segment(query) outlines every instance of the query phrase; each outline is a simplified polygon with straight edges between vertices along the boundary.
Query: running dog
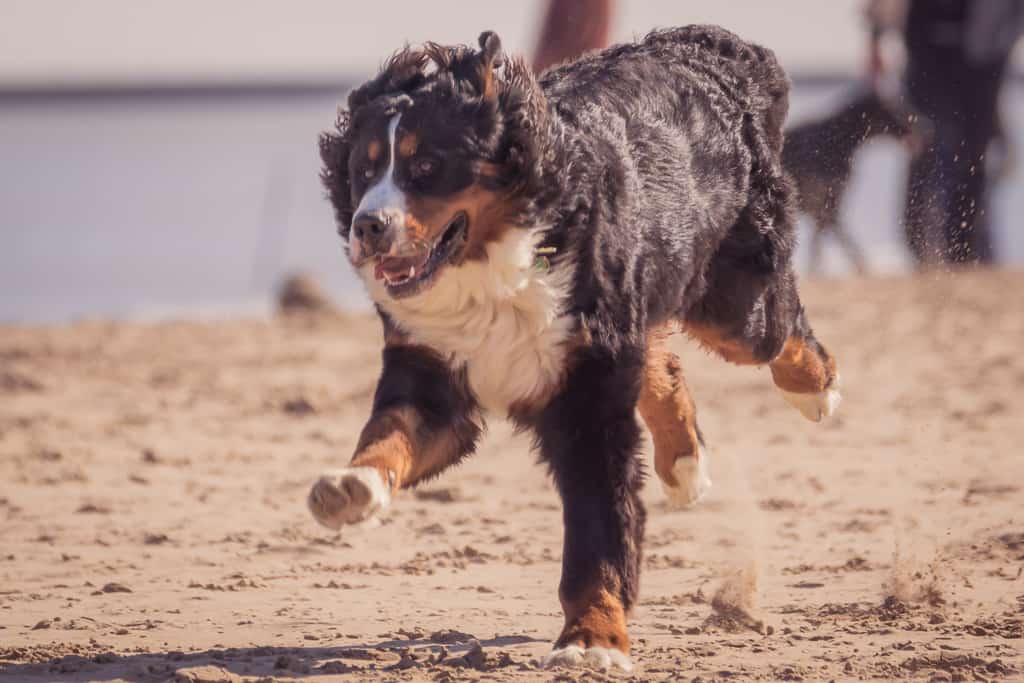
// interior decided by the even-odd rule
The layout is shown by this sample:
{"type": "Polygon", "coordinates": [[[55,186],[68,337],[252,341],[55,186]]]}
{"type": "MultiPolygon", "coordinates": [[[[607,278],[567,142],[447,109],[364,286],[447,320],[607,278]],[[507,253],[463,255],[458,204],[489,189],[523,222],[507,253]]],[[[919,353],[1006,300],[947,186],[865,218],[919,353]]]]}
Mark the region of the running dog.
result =
{"type": "Polygon", "coordinates": [[[436,476],[475,451],[487,415],[507,418],[531,433],[563,499],[564,551],[559,593],[566,621],[545,663],[631,669],[626,618],[637,597],[645,513],[639,494],[642,482],[640,415],[653,437],[655,470],[670,501],[695,503],[710,486],[702,440],[679,360],[664,344],[668,333],[680,329],[733,364],[768,365],[782,395],[812,421],[832,413],[839,399],[836,363],[814,336],[800,303],[791,263],[796,198],[780,162],[788,94],[787,79],[772,53],[715,26],[694,26],[653,32],[641,41],[607,48],[535,75],[522,59],[505,59],[497,34],[483,32],[477,48],[428,44],[399,51],[371,81],[352,91],[334,129],[321,136],[322,176],[347,255],[375,303],[383,326],[383,366],[369,418],[348,466],[322,475],[310,492],[308,504],[317,521],[333,529],[365,519],[386,507],[395,492],[436,476]]]}
{"type": "Polygon", "coordinates": [[[905,142],[912,155],[924,146],[927,135],[924,125],[910,109],[895,102],[888,102],[875,92],[867,92],[853,98],[833,114],[794,127],[786,131],[782,158],[784,167],[791,175],[797,187],[800,209],[814,222],[811,243],[810,268],[812,272],[819,270],[822,262],[823,237],[828,233],[834,235],[857,272],[864,275],[869,267],[862,250],[845,229],[840,218],[841,205],[850,177],[854,158],[861,147],[872,138],[889,136],[905,142]]]}

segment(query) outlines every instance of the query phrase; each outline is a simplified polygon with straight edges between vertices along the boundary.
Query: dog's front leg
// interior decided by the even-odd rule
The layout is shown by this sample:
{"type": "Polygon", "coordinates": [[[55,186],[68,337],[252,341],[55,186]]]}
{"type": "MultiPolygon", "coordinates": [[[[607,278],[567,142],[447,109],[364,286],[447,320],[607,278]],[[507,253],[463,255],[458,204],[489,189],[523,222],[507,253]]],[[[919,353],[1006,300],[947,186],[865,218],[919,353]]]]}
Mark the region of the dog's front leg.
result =
{"type": "Polygon", "coordinates": [[[393,344],[385,347],[382,373],[376,389],[371,417],[363,429],[349,466],[324,473],[311,489],[307,502],[313,515],[321,524],[333,529],[369,518],[388,505],[395,491],[436,475],[473,451],[481,430],[477,405],[466,385],[464,373],[455,371],[437,354],[426,347],[406,344],[393,344]]]}
{"type": "Polygon", "coordinates": [[[615,353],[591,346],[578,352],[561,391],[542,412],[535,426],[543,459],[548,461],[563,502],[564,540],[562,575],[559,592],[565,617],[564,627],[544,665],[587,665],[605,669],[613,667],[631,671],[626,616],[636,597],[645,512],[639,496],[641,471],[637,456],[641,435],[635,414],[643,368],[642,350],[628,350],[615,353]]]}

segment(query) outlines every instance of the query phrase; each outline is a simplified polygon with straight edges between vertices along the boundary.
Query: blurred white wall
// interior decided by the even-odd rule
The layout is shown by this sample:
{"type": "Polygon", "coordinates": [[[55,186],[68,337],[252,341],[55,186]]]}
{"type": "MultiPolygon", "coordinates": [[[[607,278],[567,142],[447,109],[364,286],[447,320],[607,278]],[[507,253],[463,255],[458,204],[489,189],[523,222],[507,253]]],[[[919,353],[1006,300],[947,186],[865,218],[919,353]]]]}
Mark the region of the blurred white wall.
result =
{"type": "MultiPolygon", "coordinates": [[[[473,42],[482,28],[498,29],[509,51],[531,53],[545,0],[407,0],[159,0],[0,0],[0,321],[62,321],[81,316],[155,316],[266,311],[279,278],[298,270],[311,272],[348,308],[370,306],[345,260],[318,176],[317,133],[330,125],[346,85],[361,79],[404,41],[473,42]],[[269,83],[270,88],[212,89],[195,98],[174,89],[149,93],[120,86],[158,86],[161,81],[178,85],[269,83]],[[18,86],[43,89],[42,97],[18,97],[18,86]],[[315,86],[287,91],[274,87],[289,80],[315,86]],[[109,86],[112,91],[90,96],[93,86],[109,86]]],[[[859,0],[616,0],[615,40],[627,40],[654,27],[700,22],[720,23],[775,50],[793,76],[821,73],[851,77],[832,81],[796,80],[791,109],[793,121],[829,110],[855,86],[865,45],[859,0]]],[[[883,142],[869,146],[857,163],[843,215],[878,272],[901,271],[908,263],[899,225],[906,163],[900,146],[883,142]]],[[[1024,241],[1018,218],[1024,215],[1024,165],[994,191],[992,210],[1002,259],[1007,264],[1024,264],[1024,241]]],[[[1007,123],[1024,122],[1024,85],[1017,81],[1006,93],[1007,123]]],[[[1024,149],[1024,126],[1011,125],[1016,150],[1024,149]]],[[[825,260],[829,272],[842,273],[846,265],[832,255],[825,260]]]]}
{"type": "MultiPolygon", "coordinates": [[[[544,0],[481,1],[449,0],[395,0],[374,2],[337,0],[1,0],[0,5],[0,85],[263,80],[336,78],[370,70],[405,40],[472,43],[480,31],[488,27],[498,31],[510,52],[531,52],[544,0]]],[[[618,0],[614,28],[615,40],[627,40],[657,26],[705,22],[718,23],[774,49],[790,70],[851,72],[859,69],[864,42],[859,0],[618,0]]]]}

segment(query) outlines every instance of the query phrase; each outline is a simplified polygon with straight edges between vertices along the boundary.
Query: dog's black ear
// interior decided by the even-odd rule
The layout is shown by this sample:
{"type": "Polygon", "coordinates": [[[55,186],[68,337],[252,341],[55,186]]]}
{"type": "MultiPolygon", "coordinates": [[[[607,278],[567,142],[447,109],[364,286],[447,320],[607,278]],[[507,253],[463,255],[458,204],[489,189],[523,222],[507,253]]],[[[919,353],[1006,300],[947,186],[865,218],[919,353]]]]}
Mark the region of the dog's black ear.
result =
{"type": "Polygon", "coordinates": [[[545,166],[545,159],[551,157],[552,143],[547,100],[536,79],[536,74],[528,62],[519,56],[505,59],[501,76],[501,87],[498,96],[502,132],[503,152],[501,156],[502,180],[506,187],[512,186],[517,196],[533,198],[549,195],[560,184],[552,181],[548,174],[553,171],[545,166]]]}
{"type": "Polygon", "coordinates": [[[479,43],[481,50],[479,57],[480,92],[485,99],[493,99],[496,94],[494,75],[494,69],[500,67],[505,62],[500,39],[494,31],[485,31],[479,35],[479,43]]]}
{"type": "Polygon", "coordinates": [[[354,210],[352,203],[351,188],[349,173],[349,158],[351,150],[351,113],[346,110],[340,110],[334,130],[322,133],[319,139],[319,148],[321,160],[321,168],[320,177],[334,211],[339,234],[347,241],[354,210]]]}

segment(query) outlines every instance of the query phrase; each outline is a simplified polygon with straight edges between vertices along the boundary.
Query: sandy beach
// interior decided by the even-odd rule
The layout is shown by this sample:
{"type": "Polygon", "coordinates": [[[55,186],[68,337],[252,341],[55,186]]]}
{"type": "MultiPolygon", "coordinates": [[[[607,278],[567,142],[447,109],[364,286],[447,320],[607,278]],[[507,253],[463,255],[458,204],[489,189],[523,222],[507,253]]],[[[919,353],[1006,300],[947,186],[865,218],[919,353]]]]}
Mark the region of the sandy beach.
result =
{"type": "Polygon", "coordinates": [[[816,333],[839,358],[845,399],[836,419],[808,423],[775,391],[768,370],[729,366],[682,337],[675,338],[710,449],[713,490],[692,510],[670,510],[653,475],[644,489],[649,516],[640,602],[630,620],[636,670],[631,676],[537,668],[562,624],[557,594],[562,534],[560,501],[527,441],[494,418],[478,455],[433,483],[399,495],[381,521],[334,533],[317,526],[305,508],[306,492],[321,470],[348,462],[379,371],[380,326],[369,316],[306,314],[263,320],[143,323],[88,321],[58,326],[0,326],[0,681],[539,681],[884,680],[961,681],[1024,680],[1024,416],[1020,408],[1024,376],[1024,272],[971,272],[803,283],[803,296],[816,333]]]}

